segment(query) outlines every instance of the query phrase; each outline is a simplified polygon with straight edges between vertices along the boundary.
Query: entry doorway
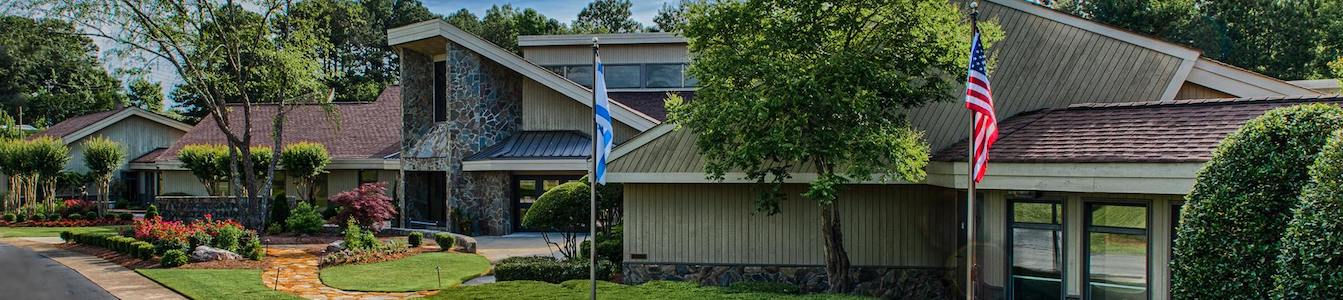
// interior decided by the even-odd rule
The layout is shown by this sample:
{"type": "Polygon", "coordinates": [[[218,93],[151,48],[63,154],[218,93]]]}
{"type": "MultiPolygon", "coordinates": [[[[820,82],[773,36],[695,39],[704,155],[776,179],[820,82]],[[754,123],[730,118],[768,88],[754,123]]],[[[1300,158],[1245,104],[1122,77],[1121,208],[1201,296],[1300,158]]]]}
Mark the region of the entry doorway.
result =
{"type": "Polygon", "coordinates": [[[580,179],[582,175],[515,175],[513,178],[513,223],[514,231],[537,231],[540,229],[529,228],[522,226],[522,220],[528,210],[545,192],[562,184],[580,179]]]}

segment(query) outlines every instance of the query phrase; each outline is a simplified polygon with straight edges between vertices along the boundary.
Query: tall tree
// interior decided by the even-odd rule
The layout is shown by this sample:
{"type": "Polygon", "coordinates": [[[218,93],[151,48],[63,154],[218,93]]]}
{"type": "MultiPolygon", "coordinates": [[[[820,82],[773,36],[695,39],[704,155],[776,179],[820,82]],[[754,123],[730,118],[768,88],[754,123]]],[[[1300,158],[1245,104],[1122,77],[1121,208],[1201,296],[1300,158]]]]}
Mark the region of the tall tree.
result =
{"type": "Polygon", "coordinates": [[[682,0],[677,4],[673,5],[668,3],[663,3],[663,5],[658,11],[653,20],[655,24],[654,30],[664,32],[678,32],[686,21],[685,12],[686,14],[686,6],[690,4],[688,0],[682,0]]]}
{"type": "MultiPolygon", "coordinates": [[[[746,174],[743,178],[762,186],[762,192],[755,204],[758,212],[773,214],[780,212],[780,201],[787,197],[783,184],[797,168],[813,169],[816,177],[800,195],[818,203],[827,274],[831,292],[844,292],[850,288],[849,261],[843,242],[839,204],[845,184],[873,180],[922,181],[929,150],[921,132],[911,127],[905,117],[910,109],[931,101],[952,100],[962,85],[969,51],[970,25],[953,5],[944,0],[822,1],[794,0],[750,0],[691,5],[683,31],[696,58],[688,71],[701,81],[694,101],[686,102],[675,96],[670,102],[670,121],[696,135],[696,145],[710,179],[723,180],[728,172],[746,174]]],[[[1001,30],[994,24],[981,23],[987,45],[1001,39],[1001,30]]]]}
{"type": "Polygon", "coordinates": [[[1331,76],[1327,63],[1343,55],[1343,20],[1327,17],[1343,13],[1343,1],[1286,1],[1264,0],[1230,1],[1202,0],[1161,0],[1115,1],[1076,0],[1058,4],[1059,9],[1084,17],[1142,33],[1154,35],[1166,40],[1192,46],[1203,51],[1204,56],[1274,77],[1288,80],[1321,78],[1331,76]]]}
{"type": "Polygon", "coordinates": [[[110,109],[126,100],[121,91],[121,83],[104,69],[98,58],[98,48],[90,38],[75,34],[75,28],[71,23],[53,19],[37,19],[19,16],[0,16],[0,51],[0,105],[18,119],[19,124],[32,124],[33,120],[44,119],[53,123],[62,121],[67,118],[92,112],[110,109]]]}
{"type": "Polygon", "coordinates": [[[531,8],[516,8],[508,4],[500,6],[496,5],[488,9],[483,19],[477,19],[476,15],[464,9],[458,11],[444,18],[448,22],[463,30],[477,35],[494,44],[519,54],[521,53],[516,41],[519,35],[539,35],[562,34],[568,32],[568,28],[558,20],[550,18],[531,8]]]}
{"type": "Polygon", "coordinates": [[[450,24],[464,31],[475,34],[479,34],[481,31],[481,22],[479,17],[465,8],[464,8],[444,17],[444,20],[450,24]]]}
{"type": "Polygon", "coordinates": [[[282,15],[290,2],[277,0],[196,0],[174,1],[134,0],[40,0],[35,2],[34,12],[66,19],[88,30],[87,34],[109,39],[123,50],[171,66],[184,83],[182,87],[197,97],[227,141],[231,173],[235,175],[229,185],[249,216],[242,221],[250,226],[259,226],[264,223],[275,165],[259,166],[253,158],[251,147],[256,139],[251,128],[260,122],[274,122],[274,131],[269,134],[274,145],[282,145],[285,106],[296,103],[328,103],[332,97],[323,83],[324,74],[316,50],[321,48],[323,41],[307,26],[293,26],[282,15]],[[280,112],[271,120],[255,120],[253,114],[253,106],[260,103],[278,103],[280,112]],[[258,178],[256,168],[267,168],[266,178],[258,178]],[[113,33],[105,28],[120,28],[113,33]]]}
{"type": "Polygon", "coordinates": [[[154,112],[162,112],[164,107],[164,97],[160,83],[150,81],[143,78],[137,78],[130,83],[128,90],[129,101],[131,105],[154,112]]]}
{"type": "Polygon", "coordinates": [[[628,33],[641,31],[644,27],[639,23],[631,18],[632,14],[631,10],[632,4],[629,0],[595,0],[581,10],[573,24],[572,28],[575,32],[594,33],[628,33]]]}

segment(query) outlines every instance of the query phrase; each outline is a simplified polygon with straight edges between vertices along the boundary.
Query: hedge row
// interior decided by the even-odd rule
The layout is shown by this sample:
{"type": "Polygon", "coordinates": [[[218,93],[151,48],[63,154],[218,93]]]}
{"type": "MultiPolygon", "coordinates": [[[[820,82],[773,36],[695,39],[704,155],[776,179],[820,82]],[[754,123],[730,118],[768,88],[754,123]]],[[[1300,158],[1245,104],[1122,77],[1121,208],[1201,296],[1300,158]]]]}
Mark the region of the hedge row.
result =
{"type": "Polygon", "coordinates": [[[137,258],[147,260],[153,258],[155,248],[152,244],[131,238],[108,233],[73,233],[69,231],[63,231],[60,235],[64,241],[106,248],[120,253],[133,256],[137,258]]]}
{"type": "MultiPolygon", "coordinates": [[[[560,283],[564,281],[589,278],[588,262],[584,260],[559,261],[552,257],[532,256],[534,257],[512,257],[501,260],[495,267],[494,272],[498,281],[531,280],[554,283],[560,283]]],[[[597,268],[597,279],[609,279],[616,268],[615,263],[603,260],[599,260],[597,268]]]]}

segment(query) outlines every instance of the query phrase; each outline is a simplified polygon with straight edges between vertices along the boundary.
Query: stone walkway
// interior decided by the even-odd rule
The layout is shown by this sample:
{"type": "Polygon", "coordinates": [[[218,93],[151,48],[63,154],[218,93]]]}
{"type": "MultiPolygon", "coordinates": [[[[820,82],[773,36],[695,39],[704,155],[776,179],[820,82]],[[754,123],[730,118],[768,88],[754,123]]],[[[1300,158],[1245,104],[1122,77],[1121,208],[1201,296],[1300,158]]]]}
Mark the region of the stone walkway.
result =
{"type": "Polygon", "coordinates": [[[403,299],[428,296],[438,293],[435,291],[407,292],[398,293],[345,291],[326,286],[320,280],[318,272],[319,258],[301,248],[282,248],[270,247],[267,252],[267,256],[274,258],[262,275],[262,280],[267,287],[275,288],[278,283],[278,290],[309,299],[403,299]]]}

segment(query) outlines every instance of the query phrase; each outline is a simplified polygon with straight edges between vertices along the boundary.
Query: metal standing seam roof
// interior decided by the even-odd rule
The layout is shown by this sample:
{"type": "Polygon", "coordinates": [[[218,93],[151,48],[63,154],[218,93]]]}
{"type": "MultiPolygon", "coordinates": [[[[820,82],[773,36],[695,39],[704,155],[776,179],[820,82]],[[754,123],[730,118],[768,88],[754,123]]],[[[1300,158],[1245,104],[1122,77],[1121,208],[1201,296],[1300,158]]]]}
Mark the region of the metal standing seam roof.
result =
{"type": "Polygon", "coordinates": [[[522,131],[467,158],[468,161],[512,159],[585,159],[589,157],[591,152],[590,136],[577,131],[522,131]]]}

